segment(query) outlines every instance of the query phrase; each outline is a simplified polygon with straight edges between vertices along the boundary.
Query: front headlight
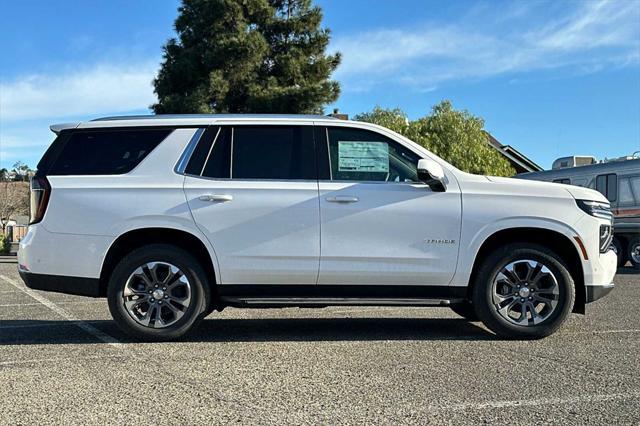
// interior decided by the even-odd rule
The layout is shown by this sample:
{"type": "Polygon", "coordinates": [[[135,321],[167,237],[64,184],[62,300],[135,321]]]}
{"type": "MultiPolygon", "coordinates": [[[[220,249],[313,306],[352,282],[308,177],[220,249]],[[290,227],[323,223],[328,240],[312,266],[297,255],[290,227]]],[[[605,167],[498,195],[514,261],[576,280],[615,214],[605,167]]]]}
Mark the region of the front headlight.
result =
{"type": "Polygon", "coordinates": [[[578,207],[586,213],[597,218],[607,220],[608,224],[601,224],[599,230],[599,249],[601,253],[607,252],[610,248],[613,237],[613,215],[611,211],[609,203],[587,200],[576,200],[578,207]]]}
{"type": "Polygon", "coordinates": [[[578,207],[586,213],[592,216],[602,219],[613,221],[613,215],[611,211],[609,203],[587,200],[576,200],[578,207]]]}

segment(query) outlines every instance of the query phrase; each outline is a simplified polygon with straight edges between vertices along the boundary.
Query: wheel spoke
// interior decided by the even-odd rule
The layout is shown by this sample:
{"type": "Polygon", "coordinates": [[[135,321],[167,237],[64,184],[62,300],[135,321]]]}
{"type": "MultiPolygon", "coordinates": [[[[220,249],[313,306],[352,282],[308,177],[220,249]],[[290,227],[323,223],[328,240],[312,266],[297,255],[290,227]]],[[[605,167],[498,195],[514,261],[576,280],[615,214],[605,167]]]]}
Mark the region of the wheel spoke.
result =
{"type": "Polygon", "coordinates": [[[148,302],[148,298],[145,294],[143,297],[134,298],[137,296],[130,297],[125,299],[125,304],[126,308],[130,310],[134,309],[143,303],[148,302]]]}
{"type": "Polygon", "coordinates": [[[535,287],[537,285],[539,281],[545,274],[543,271],[543,267],[540,263],[536,263],[535,267],[531,270],[527,280],[531,285],[535,287]]]}
{"type": "Polygon", "coordinates": [[[528,324],[529,320],[527,314],[527,304],[525,303],[521,303],[520,310],[520,316],[517,321],[520,324],[528,324]]]}
{"type": "Polygon", "coordinates": [[[183,285],[188,284],[188,280],[184,274],[182,274],[179,270],[179,272],[175,274],[172,278],[171,282],[167,285],[167,291],[170,291],[179,286],[183,285]]]}
{"type": "Polygon", "coordinates": [[[551,306],[555,303],[557,302],[557,295],[545,295],[538,293],[540,294],[536,294],[533,296],[534,300],[535,300],[546,305],[551,306]]]}
{"type": "Polygon", "coordinates": [[[509,313],[515,304],[518,303],[518,299],[514,297],[513,297],[511,302],[505,305],[499,309],[499,311],[503,316],[508,317],[509,315],[509,313]]]}
{"type": "Polygon", "coordinates": [[[162,319],[161,314],[162,316],[162,306],[158,305],[155,310],[154,321],[154,326],[155,328],[159,328],[166,325],[162,319]]]}
{"type": "Polygon", "coordinates": [[[171,296],[170,296],[168,300],[172,302],[176,303],[182,307],[183,311],[188,307],[190,302],[190,298],[188,297],[182,298],[178,298],[171,296]]]}

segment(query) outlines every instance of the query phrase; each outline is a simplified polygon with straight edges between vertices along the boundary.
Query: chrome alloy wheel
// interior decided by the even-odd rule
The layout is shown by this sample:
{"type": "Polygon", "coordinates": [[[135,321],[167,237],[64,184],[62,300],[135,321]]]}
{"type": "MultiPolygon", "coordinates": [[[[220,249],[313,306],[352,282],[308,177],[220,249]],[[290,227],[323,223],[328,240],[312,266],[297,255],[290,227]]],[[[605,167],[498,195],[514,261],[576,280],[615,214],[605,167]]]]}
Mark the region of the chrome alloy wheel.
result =
{"type": "Polygon", "coordinates": [[[187,277],[177,266],[164,262],[148,262],[135,270],[126,281],[122,297],[124,306],[129,315],[140,325],[153,328],[163,328],[175,324],[184,314],[190,305],[192,292],[190,283],[187,277]]]}
{"type": "Polygon", "coordinates": [[[492,284],[492,298],[494,306],[501,317],[513,324],[521,326],[528,326],[537,325],[548,319],[558,306],[560,290],[556,277],[547,267],[538,261],[530,260],[517,260],[506,265],[499,271],[492,284]]]}

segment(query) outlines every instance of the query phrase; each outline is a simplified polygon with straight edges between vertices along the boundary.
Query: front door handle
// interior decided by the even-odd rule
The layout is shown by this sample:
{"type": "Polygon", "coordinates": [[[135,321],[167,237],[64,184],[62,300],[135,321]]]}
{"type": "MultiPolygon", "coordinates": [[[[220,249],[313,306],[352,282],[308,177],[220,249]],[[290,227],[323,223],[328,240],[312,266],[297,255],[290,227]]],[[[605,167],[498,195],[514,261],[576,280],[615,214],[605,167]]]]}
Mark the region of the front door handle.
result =
{"type": "Polygon", "coordinates": [[[228,194],[205,194],[200,196],[199,195],[199,200],[207,202],[226,202],[231,201],[233,200],[233,196],[228,194]]]}
{"type": "Polygon", "coordinates": [[[328,197],[327,196],[326,201],[330,202],[341,203],[351,203],[358,202],[360,198],[353,196],[348,196],[344,195],[346,196],[338,196],[328,197]]]}

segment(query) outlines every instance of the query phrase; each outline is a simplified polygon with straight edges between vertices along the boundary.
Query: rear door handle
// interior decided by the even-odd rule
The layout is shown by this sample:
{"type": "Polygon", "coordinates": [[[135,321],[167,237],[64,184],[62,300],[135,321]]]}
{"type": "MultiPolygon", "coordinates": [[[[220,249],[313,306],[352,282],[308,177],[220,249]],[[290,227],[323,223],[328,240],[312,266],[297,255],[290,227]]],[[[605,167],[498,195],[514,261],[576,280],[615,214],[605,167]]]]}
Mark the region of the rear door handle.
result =
{"type": "Polygon", "coordinates": [[[344,195],[346,196],[339,196],[327,197],[326,200],[327,202],[344,203],[351,203],[358,202],[360,198],[353,196],[348,196],[344,195]]]}
{"type": "Polygon", "coordinates": [[[205,194],[200,196],[199,195],[199,200],[207,202],[226,202],[231,201],[233,200],[233,196],[228,194],[205,194]]]}

